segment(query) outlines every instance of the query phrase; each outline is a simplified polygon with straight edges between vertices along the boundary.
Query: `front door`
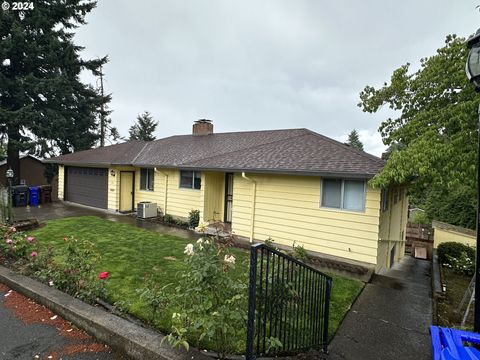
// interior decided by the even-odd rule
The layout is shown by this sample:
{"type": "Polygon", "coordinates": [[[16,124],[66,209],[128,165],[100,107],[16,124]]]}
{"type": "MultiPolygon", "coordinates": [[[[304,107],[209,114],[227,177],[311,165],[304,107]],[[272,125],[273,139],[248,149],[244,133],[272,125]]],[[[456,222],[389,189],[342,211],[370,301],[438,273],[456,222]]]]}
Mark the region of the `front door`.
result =
{"type": "Polygon", "coordinates": [[[233,193],[233,182],[234,174],[232,173],[226,173],[225,176],[225,191],[224,222],[227,223],[231,223],[232,221],[232,215],[233,193]]]}
{"type": "Polygon", "coordinates": [[[122,171],[120,174],[120,205],[119,212],[126,212],[133,211],[133,205],[134,183],[134,173],[130,172],[122,171]]]}

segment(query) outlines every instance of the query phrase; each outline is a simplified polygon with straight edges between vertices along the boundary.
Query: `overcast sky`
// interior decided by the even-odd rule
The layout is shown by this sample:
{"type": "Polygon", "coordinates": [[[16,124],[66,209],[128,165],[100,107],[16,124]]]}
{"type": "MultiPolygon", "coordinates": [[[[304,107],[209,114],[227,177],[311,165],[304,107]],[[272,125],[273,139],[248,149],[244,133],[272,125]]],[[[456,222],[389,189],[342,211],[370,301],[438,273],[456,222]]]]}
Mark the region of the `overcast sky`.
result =
{"type": "MultiPolygon", "coordinates": [[[[431,55],[444,44],[445,36],[451,32],[466,37],[480,26],[480,13],[474,8],[480,2],[471,0],[335,1],[313,0],[135,0],[100,0],[97,8],[87,16],[88,24],[78,29],[75,42],[86,47],[85,57],[110,56],[110,62],[103,68],[106,75],[105,88],[113,97],[111,105],[113,123],[124,137],[139,113],[150,111],[159,122],[156,137],[190,133],[193,121],[202,118],[213,119],[216,132],[304,127],[342,141],[353,128],[357,128],[367,151],[379,156],[384,148],[377,130],[380,123],[387,115],[387,111],[375,115],[365,114],[357,107],[359,92],[367,85],[379,86],[389,79],[393,70],[407,62],[418,66],[419,58],[431,55]]],[[[93,80],[85,76],[85,81],[93,80]]]]}

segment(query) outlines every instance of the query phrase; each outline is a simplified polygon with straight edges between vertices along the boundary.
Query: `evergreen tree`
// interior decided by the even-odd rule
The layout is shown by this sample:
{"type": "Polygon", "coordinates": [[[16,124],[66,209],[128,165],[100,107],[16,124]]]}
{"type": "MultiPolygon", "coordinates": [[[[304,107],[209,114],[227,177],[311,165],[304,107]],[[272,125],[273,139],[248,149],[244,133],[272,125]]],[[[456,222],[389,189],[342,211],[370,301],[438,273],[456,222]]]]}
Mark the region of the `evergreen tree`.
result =
{"type": "Polygon", "coordinates": [[[129,134],[130,140],[136,140],[151,141],[155,140],[154,132],[158,124],[159,123],[154,121],[150,113],[147,111],[142,114],[143,115],[138,115],[135,124],[131,126],[129,130],[129,134]]]}
{"type": "Polygon", "coordinates": [[[73,44],[74,30],[80,25],[85,24],[85,17],[96,5],[96,1],[82,0],[36,0],[33,4],[35,8],[20,12],[9,10],[0,12],[0,135],[7,136],[7,163],[14,171],[16,184],[20,177],[19,152],[30,152],[39,156],[52,155],[91,148],[98,138],[98,125],[96,118],[102,106],[110,101],[110,96],[102,96],[91,86],[82,83],[79,79],[82,70],[90,71],[97,77],[100,73],[100,67],[108,61],[106,57],[94,60],[83,60],[79,54],[84,48],[73,44]]]}
{"type": "Polygon", "coordinates": [[[363,145],[359,138],[358,131],[355,129],[353,129],[350,133],[348,137],[347,144],[355,148],[363,151],[364,149],[363,145]]]}

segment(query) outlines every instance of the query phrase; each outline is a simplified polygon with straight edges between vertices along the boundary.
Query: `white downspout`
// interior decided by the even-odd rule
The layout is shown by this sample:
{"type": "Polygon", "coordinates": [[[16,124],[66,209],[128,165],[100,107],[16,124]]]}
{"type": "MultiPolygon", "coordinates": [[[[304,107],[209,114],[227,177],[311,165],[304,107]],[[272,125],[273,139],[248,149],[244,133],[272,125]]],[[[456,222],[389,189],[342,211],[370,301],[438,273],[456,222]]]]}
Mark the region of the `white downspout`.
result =
{"type": "Polygon", "coordinates": [[[168,181],[169,177],[168,173],[167,173],[157,170],[156,166],[153,171],[158,172],[165,176],[165,182],[164,199],[164,214],[162,215],[166,215],[167,213],[167,204],[168,186],[168,181]]]}
{"type": "Polygon", "coordinates": [[[250,239],[250,242],[253,242],[254,228],[255,213],[256,201],[256,185],[257,185],[256,181],[250,178],[245,175],[245,172],[242,172],[242,178],[252,182],[253,183],[252,194],[252,200],[251,219],[250,239]]]}

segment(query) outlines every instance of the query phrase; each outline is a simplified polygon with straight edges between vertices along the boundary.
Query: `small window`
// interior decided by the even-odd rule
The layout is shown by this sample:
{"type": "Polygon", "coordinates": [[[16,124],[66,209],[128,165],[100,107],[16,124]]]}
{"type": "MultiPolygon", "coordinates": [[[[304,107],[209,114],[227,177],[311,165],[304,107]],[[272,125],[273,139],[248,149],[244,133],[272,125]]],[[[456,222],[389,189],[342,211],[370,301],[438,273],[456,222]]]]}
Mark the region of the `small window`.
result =
{"type": "Polygon", "coordinates": [[[154,189],[154,170],[152,169],[142,168],[140,172],[140,189],[143,190],[153,191],[154,189]]]}
{"type": "Polygon", "coordinates": [[[365,185],[364,181],[352,180],[330,179],[324,179],[322,189],[322,199],[321,206],[325,207],[356,211],[363,211],[365,206],[365,185]]]}
{"type": "Polygon", "coordinates": [[[342,181],[335,179],[325,179],[323,182],[322,206],[327,207],[337,208],[341,208],[342,188],[342,181]]]}
{"type": "Polygon", "coordinates": [[[199,171],[180,171],[180,188],[199,189],[201,188],[201,172],[199,171]]]}
{"type": "Polygon", "coordinates": [[[345,209],[357,211],[364,211],[364,196],[365,186],[363,181],[359,181],[345,180],[344,183],[344,187],[343,208],[345,209]]]}
{"type": "Polygon", "coordinates": [[[381,207],[382,211],[384,211],[388,210],[389,206],[389,192],[387,188],[383,189],[382,188],[381,197],[381,207]]]}

